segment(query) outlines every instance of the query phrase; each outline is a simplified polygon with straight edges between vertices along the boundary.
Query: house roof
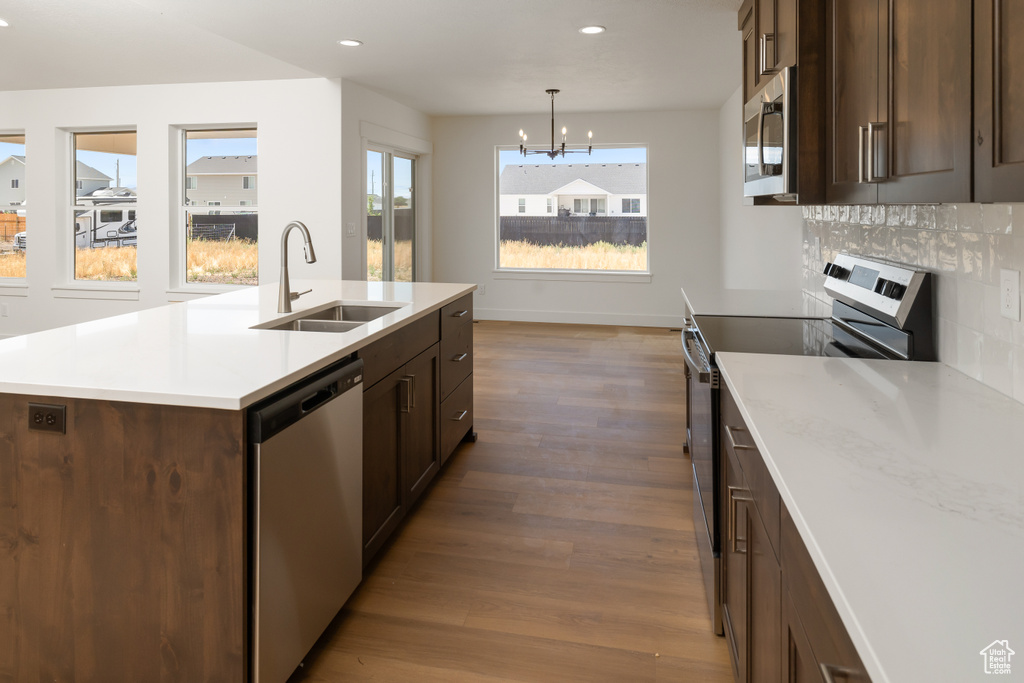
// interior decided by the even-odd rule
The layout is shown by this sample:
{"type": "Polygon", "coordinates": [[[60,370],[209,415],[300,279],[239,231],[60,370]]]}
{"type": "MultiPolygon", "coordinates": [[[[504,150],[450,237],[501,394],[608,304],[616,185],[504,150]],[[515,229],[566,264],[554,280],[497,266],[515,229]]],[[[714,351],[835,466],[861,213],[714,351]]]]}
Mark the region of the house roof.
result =
{"type": "Polygon", "coordinates": [[[186,171],[187,175],[257,175],[257,155],[248,156],[207,156],[201,157],[187,166],[186,171]]]}
{"type": "Polygon", "coordinates": [[[100,171],[80,161],[76,161],[76,179],[81,180],[89,179],[90,180],[104,180],[109,181],[113,179],[100,171]]]}
{"type": "Polygon", "coordinates": [[[14,160],[18,161],[24,165],[25,163],[25,156],[21,155],[10,155],[2,161],[0,161],[0,165],[6,164],[9,160],[14,160]]]}
{"type": "Polygon", "coordinates": [[[647,194],[647,178],[646,163],[612,163],[606,164],[575,163],[569,164],[538,165],[534,164],[508,165],[502,171],[499,182],[500,194],[525,195],[550,194],[578,179],[598,187],[611,194],[623,195],[628,194],[647,194]]]}

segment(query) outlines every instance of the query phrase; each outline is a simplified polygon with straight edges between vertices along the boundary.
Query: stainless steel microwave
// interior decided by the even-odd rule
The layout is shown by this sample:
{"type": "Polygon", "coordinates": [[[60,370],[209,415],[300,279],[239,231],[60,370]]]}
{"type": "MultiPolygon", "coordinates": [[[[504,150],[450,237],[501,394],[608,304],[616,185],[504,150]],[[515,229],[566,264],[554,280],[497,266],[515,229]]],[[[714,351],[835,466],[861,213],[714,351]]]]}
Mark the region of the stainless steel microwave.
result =
{"type": "Polygon", "coordinates": [[[797,136],[796,119],[796,67],[785,67],[744,106],[743,143],[744,197],[771,197],[777,201],[796,202],[798,193],[796,169],[797,156],[796,151],[797,136]]]}

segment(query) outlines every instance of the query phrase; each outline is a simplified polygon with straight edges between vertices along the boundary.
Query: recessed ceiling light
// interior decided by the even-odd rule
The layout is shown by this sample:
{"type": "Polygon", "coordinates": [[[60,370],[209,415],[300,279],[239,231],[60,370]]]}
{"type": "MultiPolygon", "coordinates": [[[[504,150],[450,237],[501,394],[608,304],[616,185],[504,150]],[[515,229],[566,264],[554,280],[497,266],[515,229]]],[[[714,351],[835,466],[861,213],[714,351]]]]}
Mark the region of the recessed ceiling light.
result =
{"type": "Polygon", "coordinates": [[[343,46],[350,47],[357,47],[363,45],[362,41],[357,40],[353,39],[343,39],[338,41],[338,44],[343,46]]]}
{"type": "Polygon", "coordinates": [[[6,21],[2,19],[0,19],[0,28],[8,27],[9,25],[10,24],[6,21]]]}
{"type": "Polygon", "coordinates": [[[605,32],[606,28],[602,26],[594,25],[586,26],[579,29],[579,32],[585,34],[597,34],[605,32]]]}

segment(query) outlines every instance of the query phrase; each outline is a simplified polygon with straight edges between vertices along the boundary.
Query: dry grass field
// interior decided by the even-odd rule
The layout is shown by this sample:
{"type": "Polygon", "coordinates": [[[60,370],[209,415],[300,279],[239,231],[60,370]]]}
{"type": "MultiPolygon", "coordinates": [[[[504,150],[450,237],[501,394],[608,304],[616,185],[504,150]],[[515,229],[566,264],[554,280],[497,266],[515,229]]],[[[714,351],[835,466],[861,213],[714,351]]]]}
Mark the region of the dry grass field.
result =
{"type": "Polygon", "coordinates": [[[137,281],[137,251],[135,247],[109,247],[101,249],[76,249],[75,258],[75,280],[114,281],[137,281]]]}
{"type": "Polygon", "coordinates": [[[505,268],[624,271],[647,271],[647,243],[640,246],[614,245],[604,242],[600,242],[584,247],[572,247],[559,245],[541,246],[515,241],[502,241],[500,251],[500,267],[505,268]]]}
{"type": "MultiPolygon", "coordinates": [[[[412,280],[412,240],[404,240],[396,242],[396,274],[395,281],[407,282],[412,280]]],[[[378,281],[382,280],[383,257],[382,242],[378,240],[367,240],[367,281],[378,281]]]]}
{"type": "Polygon", "coordinates": [[[256,242],[242,239],[236,239],[228,241],[189,240],[187,244],[186,273],[188,282],[252,285],[258,284],[258,246],[256,242]]]}
{"type": "Polygon", "coordinates": [[[21,278],[26,276],[26,258],[23,252],[8,251],[0,254],[0,277],[5,278],[21,278]]]}

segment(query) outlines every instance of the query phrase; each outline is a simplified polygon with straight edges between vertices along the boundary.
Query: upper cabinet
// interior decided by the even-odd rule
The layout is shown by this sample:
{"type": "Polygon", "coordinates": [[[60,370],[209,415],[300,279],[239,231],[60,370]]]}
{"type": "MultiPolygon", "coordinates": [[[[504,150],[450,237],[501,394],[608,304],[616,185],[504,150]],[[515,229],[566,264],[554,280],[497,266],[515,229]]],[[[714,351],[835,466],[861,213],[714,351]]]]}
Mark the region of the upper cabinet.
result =
{"type": "Polygon", "coordinates": [[[758,90],[783,68],[797,65],[797,0],[745,0],[739,11],[738,24],[743,39],[744,101],[749,101],[758,90]]]}
{"type": "Polygon", "coordinates": [[[826,8],[826,167],[829,171],[825,199],[830,203],[905,203],[966,202],[971,200],[971,0],[949,0],[937,4],[933,0],[828,0],[826,8]]]}
{"type": "Polygon", "coordinates": [[[981,202],[1024,202],[1024,69],[1019,68],[1024,62],[1024,43],[1020,40],[1024,27],[1024,0],[975,0],[974,16],[975,104],[975,129],[973,133],[975,182],[975,200],[981,202]]]}

